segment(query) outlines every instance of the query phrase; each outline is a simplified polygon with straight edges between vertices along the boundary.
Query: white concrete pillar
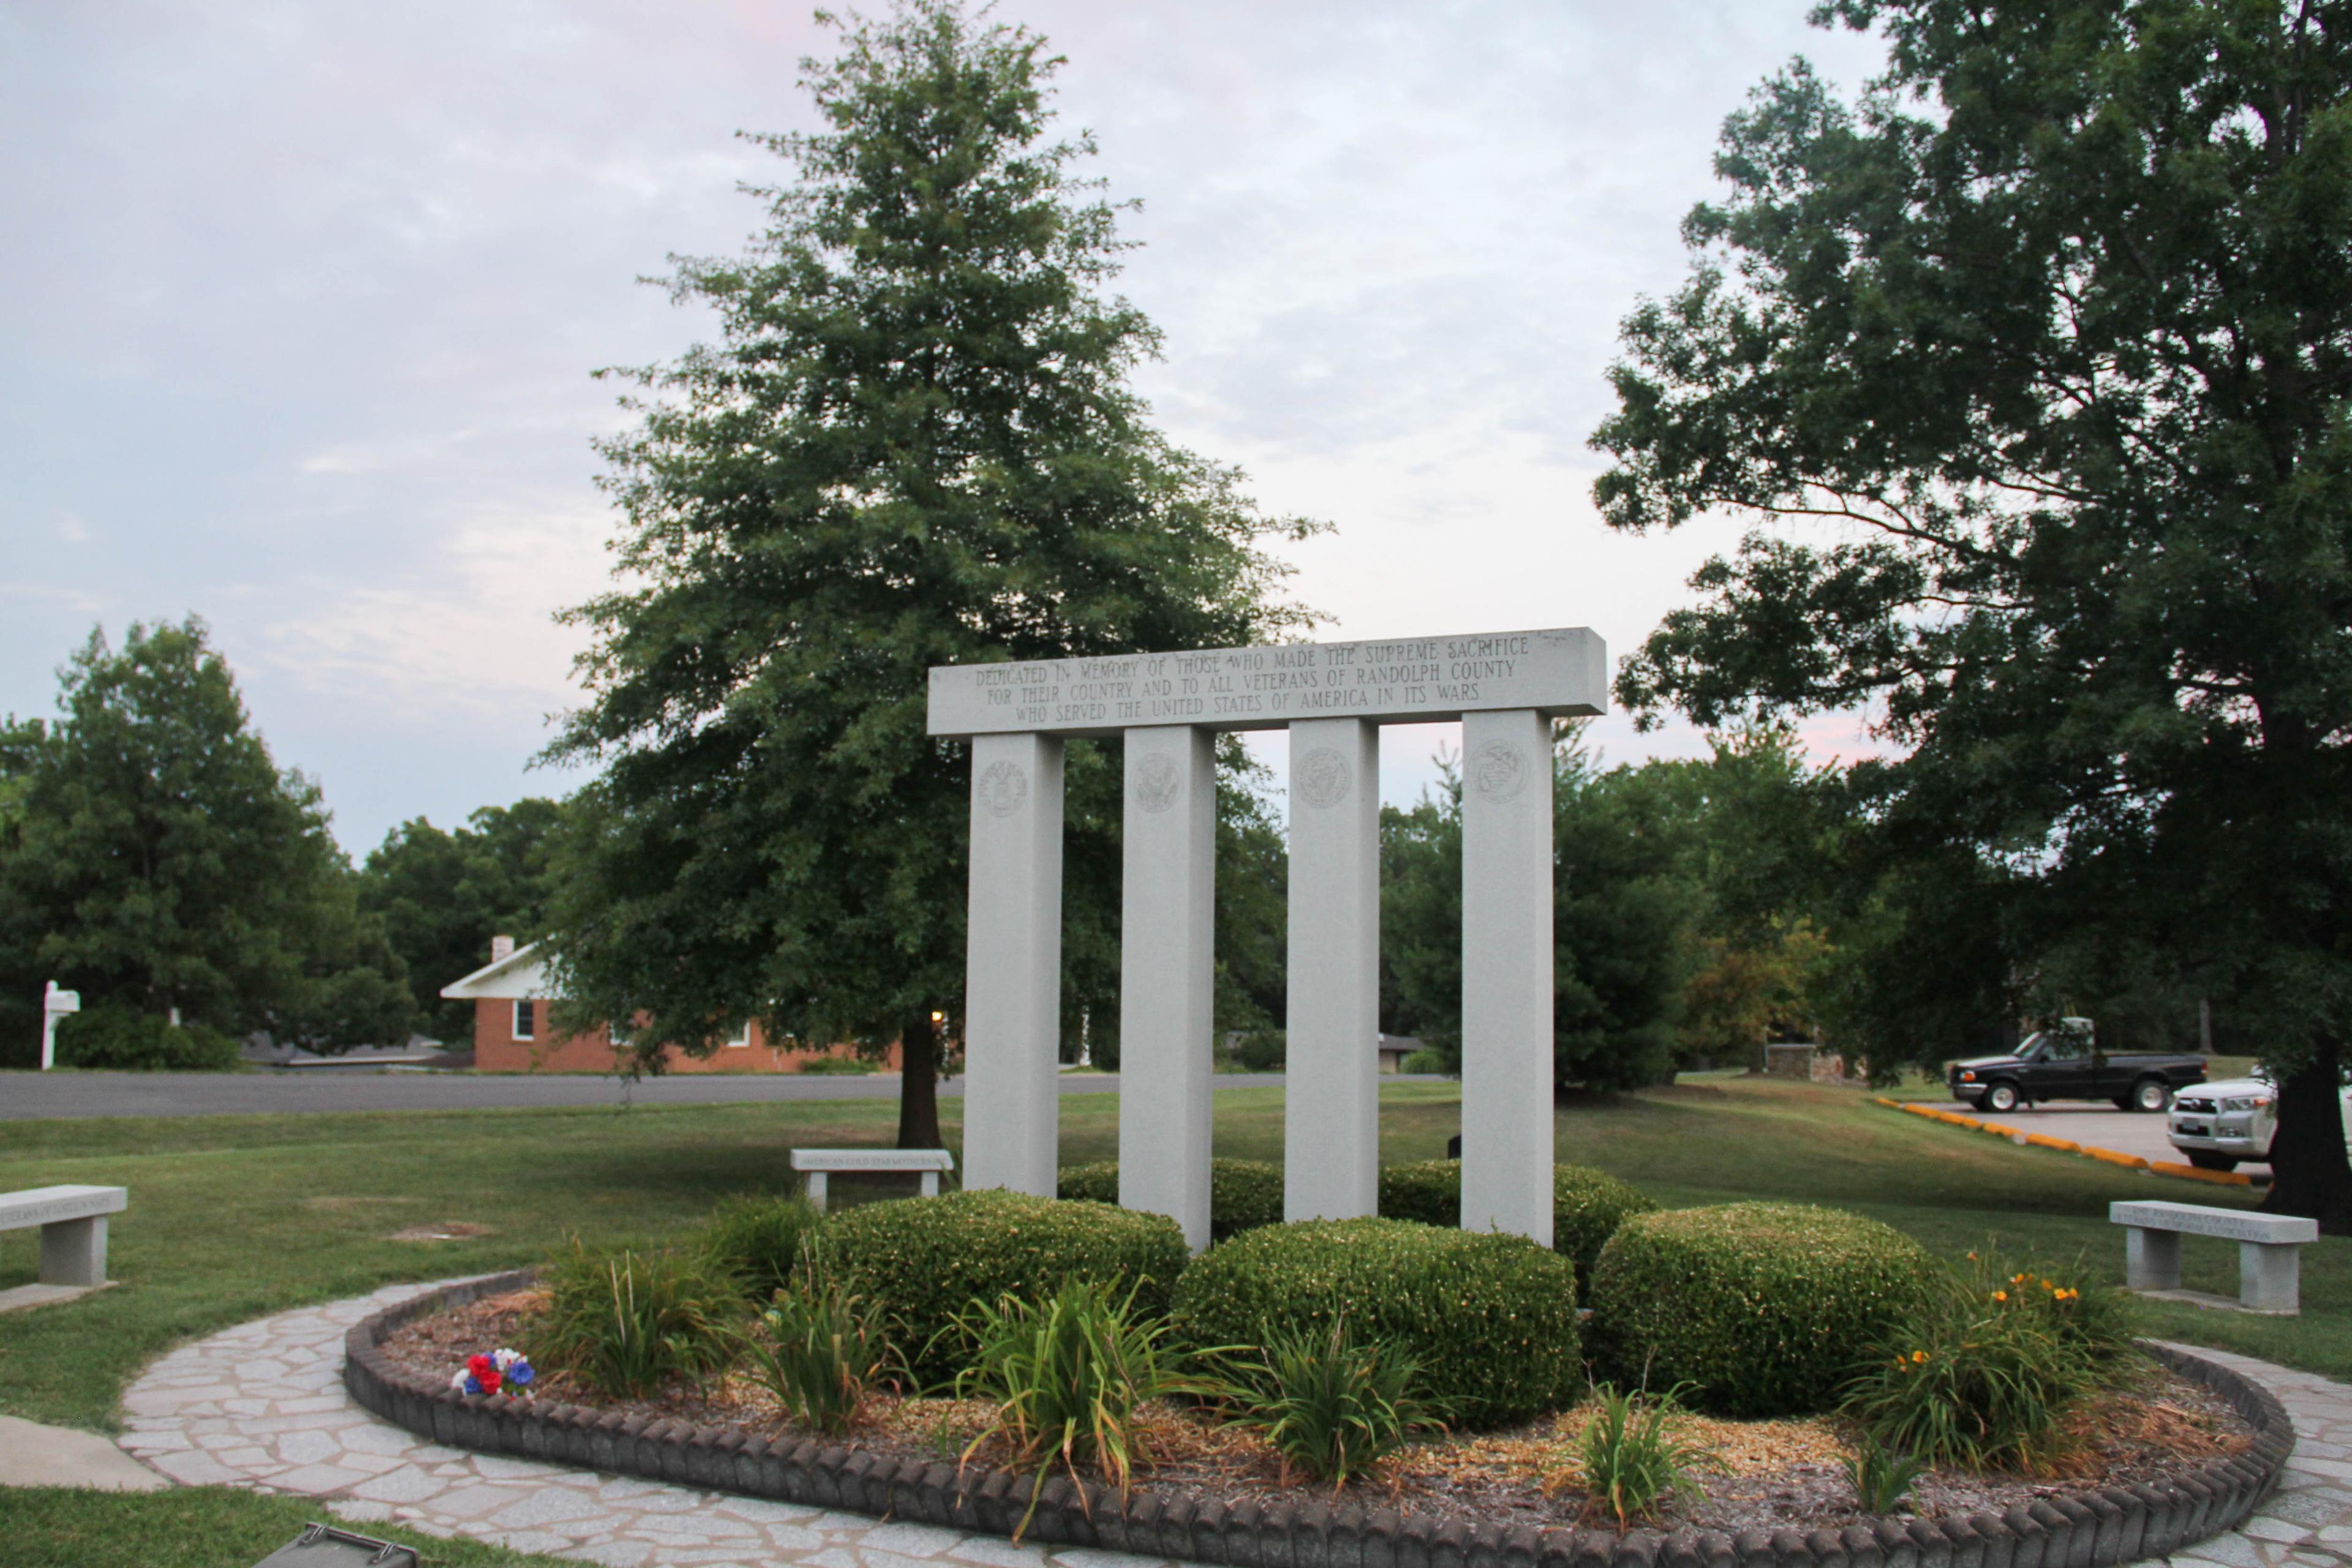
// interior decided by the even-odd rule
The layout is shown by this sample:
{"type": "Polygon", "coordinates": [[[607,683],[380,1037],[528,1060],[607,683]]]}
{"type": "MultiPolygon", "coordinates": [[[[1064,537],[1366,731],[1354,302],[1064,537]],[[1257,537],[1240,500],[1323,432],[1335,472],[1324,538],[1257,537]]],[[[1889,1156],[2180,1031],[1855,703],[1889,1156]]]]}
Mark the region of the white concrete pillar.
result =
{"type": "Polygon", "coordinates": [[[1378,959],[1379,955],[1378,726],[1358,719],[1294,721],[1289,727],[1289,853],[1285,1220],[1368,1216],[1378,1212],[1378,959]]]}
{"type": "Polygon", "coordinates": [[[1214,733],[1208,730],[1160,726],[1125,731],[1120,1051],[1119,1204],[1176,1218],[1195,1252],[1209,1245],[1212,1111],[1215,813],[1214,733]]]}
{"type": "Polygon", "coordinates": [[[1024,733],[977,735],[972,743],[966,1021],[965,1177],[968,1186],[1005,1188],[1051,1197],[1056,1189],[1064,742],[1057,737],[1024,733]]]}
{"type": "Polygon", "coordinates": [[[2181,1288],[2181,1270],[2179,1233],[2140,1226],[2126,1227],[2126,1288],[2134,1289],[2177,1289],[2181,1288]]]}
{"type": "Polygon", "coordinates": [[[2250,1310],[2285,1314],[2299,1314],[2299,1245],[2268,1245],[2252,1241],[2240,1242],[2240,1305],[2250,1310]]]}
{"type": "Polygon", "coordinates": [[[109,1221],[105,1214],[89,1217],[47,1223],[40,1227],[38,1281],[46,1285],[93,1288],[106,1284],[109,1221]]]}
{"type": "Polygon", "coordinates": [[[1470,713],[1464,718],[1463,783],[1462,1227],[1523,1235],[1549,1247],[1553,1240],[1554,847],[1550,721],[1530,709],[1470,713]]]}

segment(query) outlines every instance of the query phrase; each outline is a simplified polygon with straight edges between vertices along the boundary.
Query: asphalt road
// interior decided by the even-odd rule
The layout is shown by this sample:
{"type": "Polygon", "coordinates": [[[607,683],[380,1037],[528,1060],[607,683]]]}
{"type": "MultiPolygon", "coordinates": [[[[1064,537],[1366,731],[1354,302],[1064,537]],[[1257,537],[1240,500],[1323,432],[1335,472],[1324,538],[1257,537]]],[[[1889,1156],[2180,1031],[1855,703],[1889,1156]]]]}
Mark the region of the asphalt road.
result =
{"type": "MultiPolygon", "coordinates": [[[[505,1076],[314,1068],[241,1073],[0,1072],[0,1120],[65,1118],[444,1110],[783,1102],[898,1098],[898,1075],[692,1075],[641,1079],[633,1085],[604,1076],[505,1076]]],[[[1117,1093],[1120,1079],[1116,1074],[1064,1074],[1063,1094],[1117,1093]]],[[[1281,1074],[1220,1074],[1213,1082],[1219,1089],[1281,1086],[1281,1074]]],[[[965,1090],[962,1078],[942,1079],[940,1095],[959,1098],[965,1090]]]]}
{"type": "MultiPolygon", "coordinates": [[[[2017,1133],[2033,1132],[2155,1160],[2186,1163],[2186,1157],[2169,1142],[2167,1133],[2168,1119],[2162,1115],[2121,1111],[2109,1107],[2068,1102],[2000,1114],[1988,1113],[1961,1103],[1948,1102],[1936,1108],[1972,1116],[1991,1124],[2012,1128],[2017,1133]]],[[[2267,1163],[2248,1163],[2236,1167],[2241,1172],[2266,1181],[2271,1173],[2267,1163]]]]}

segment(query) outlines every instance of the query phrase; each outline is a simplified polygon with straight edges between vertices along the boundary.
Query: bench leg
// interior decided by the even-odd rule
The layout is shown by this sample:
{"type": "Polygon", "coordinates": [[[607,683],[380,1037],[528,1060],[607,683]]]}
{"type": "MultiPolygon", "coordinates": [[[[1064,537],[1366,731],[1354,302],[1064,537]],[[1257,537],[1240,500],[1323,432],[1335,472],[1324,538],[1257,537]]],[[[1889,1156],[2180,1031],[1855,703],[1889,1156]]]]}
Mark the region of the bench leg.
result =
{"type": "Polygon", "coordinates": [[[939,1192],[939,1173],[935,1170],[926,1170],[920,1173],[919,1181],[920,1195],[927,1197],[938,1196],[939,1192]]]}
{"type": "Polygon", "coordinates": [[[2240,1245],[2240,1297],[2242,1308],[2276,1313],[2299,1314],[2299,1262],[2296,1245],[2268,1245],[2246,1240],[2240,1245]]]}
{"type": "Polygon", "coordinates": [[[2178,1289],[2182,1282],[2179,1233],[2130,1226],[2126,1230],[2126,1287],[2135,1289],[2178,1289]]]}
{"type": "Polygon", "coordinates": [[[818,1213],[823,1214],[826,1210],[828,1177],[826,1172],[808,1172],[805,1176],[805,1194],[808,1201],[818,1213]]]}
{"type": "Polygon", "coordinates": [[[108,1219],[104,1215],[86,1218],[48,1223],[40,1227],[40,1259],[38,1279],[42,1284],[74,1287],[97,1287],[106,1283],[108,1219]]]}

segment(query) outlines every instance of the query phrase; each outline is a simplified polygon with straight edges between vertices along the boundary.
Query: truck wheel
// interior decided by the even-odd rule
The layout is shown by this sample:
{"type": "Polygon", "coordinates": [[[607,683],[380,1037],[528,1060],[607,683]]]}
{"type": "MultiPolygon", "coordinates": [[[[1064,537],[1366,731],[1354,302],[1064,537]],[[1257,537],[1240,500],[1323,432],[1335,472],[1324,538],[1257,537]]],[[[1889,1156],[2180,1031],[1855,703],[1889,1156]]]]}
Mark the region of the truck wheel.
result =
{"type": "Polygon", "coordinates": [[[2209,1151],[2185,1151],[2189,1163],[2196,1169],[2221,1172],[2233,1171],[2239,1163],[2237,1157],[2209,1151]]]}
{"type": "Polygon", "coordinates": [[[1982,1100],[1982,1108],[1987,1110],[2000,1113],[2010,1112],[2017,1109],[2020,1098],[2015,1085],[2006,1082],[1996,1082],[1988,1088],[1982,1100]]]}
{"type": "Polygon", "coordinates": [[[2160,1113],[2166,1110],[2171,1099],[2171,1090],[2164,1081],[2158,1079],[2148,1078],[2139,1080],[2134,1087],[2132,1098],[2133,1108],[2141,1112],[2160,1113]]]}

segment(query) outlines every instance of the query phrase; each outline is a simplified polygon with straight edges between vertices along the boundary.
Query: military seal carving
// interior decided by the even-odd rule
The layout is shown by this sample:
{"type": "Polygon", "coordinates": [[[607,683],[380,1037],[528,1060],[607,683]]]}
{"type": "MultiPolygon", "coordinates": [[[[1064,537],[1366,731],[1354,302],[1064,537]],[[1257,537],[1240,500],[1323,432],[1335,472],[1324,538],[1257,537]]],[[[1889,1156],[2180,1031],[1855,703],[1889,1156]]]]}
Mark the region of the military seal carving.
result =
{"type": "Polygon", "coordinates": [[[1471,755],[1465,766],[1466,780],[1473,793],[1481,799],[1496,805],[1515,799],[1524,787],[1529,766],[1522,751],[1505,741],[1496,740],[1482,744],[1471,755]]]}
{"type": "Polygon", "coordinates": [[[1347,799],[1352,785],[1352,770],[1347,759],[1336,750],[1318,747],[1299,759],[1294,773],[1297,794],[1308,805],[1327,809],[1347,799]]]}
{"type": "Polygon", "coordinates": [[[1168,810],[1181,795],[1183,785],[1181,772],[1174,761],[1165,754],[1147,755],[1138,767],[1133,789],[1137,805],[1145,812],[1156,814],[1168,810]]]}
{"type": "Polygon", "coordinates": [[[1000,818],[1009,816],[1024,803],[1029,786],[1025,773],[1017,763],[1001,760],[988,766],[978,781],[975,795],[990,814],[1000,818]]]}

